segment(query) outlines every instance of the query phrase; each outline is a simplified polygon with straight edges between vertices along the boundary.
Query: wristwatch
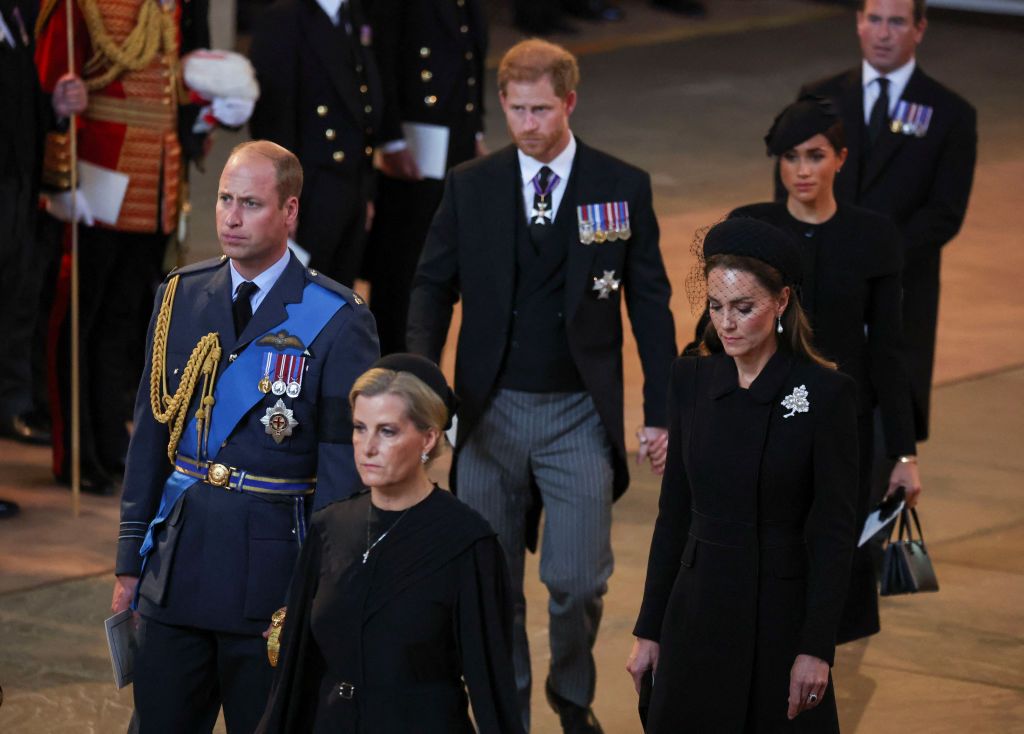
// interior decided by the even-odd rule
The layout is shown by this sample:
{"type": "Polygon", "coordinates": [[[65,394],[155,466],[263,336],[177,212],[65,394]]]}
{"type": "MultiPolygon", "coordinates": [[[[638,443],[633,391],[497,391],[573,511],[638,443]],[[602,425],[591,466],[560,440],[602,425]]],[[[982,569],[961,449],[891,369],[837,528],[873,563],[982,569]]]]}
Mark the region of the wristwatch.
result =
{"type": "Polygon", "coordinates": [[[903,455],[898,457],[897,461],[901,464],[917,464],[917,457],[914,455],[903,455]]]}

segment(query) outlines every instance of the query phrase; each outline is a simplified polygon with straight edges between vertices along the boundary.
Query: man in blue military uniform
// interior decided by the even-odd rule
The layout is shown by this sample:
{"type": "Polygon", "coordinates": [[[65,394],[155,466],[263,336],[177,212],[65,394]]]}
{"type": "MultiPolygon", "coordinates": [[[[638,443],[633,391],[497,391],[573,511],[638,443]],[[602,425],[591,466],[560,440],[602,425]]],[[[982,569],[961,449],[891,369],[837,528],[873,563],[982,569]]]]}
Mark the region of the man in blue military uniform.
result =
{"type": "Polygon", "coordinates": [[[286,247],[288,232],[298,215],[303,170],[294,154],[267,140],[238,145],[223,168],[218,191],[217,226],[224,257],[173,271],[160,289],[148,339],[151,346],[138,398],[125,478],[113,603],[115,613],[134,604],[141,617],[134,680],[136,710],[142,733],[211,731],[222,703],[229,731],[252,731],[259,720],[272,677],[262,633],[284,598],[310,510],[349,495],[361,486],[354,467],[347,395],[355,378],[377,360],[379,349],[372,317],[358,294],[301,265],[286,247]]]}

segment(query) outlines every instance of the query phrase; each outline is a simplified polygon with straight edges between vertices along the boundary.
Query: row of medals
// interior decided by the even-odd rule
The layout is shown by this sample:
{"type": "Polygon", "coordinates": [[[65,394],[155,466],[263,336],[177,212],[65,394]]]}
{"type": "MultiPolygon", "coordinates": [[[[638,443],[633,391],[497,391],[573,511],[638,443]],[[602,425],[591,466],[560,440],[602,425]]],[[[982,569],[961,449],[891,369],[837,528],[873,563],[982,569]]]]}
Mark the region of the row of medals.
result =
{"type": "Polygon", "coordinates": [[[296,379],[286,383],[283,379],[279,379],[271,381],[269,377],[264,375],[258,384],[258,389],[264,394],[271,393],[276,396],[281,396],[286,394],[291,398],[297,398],[301,391],[301,385],[296,379]]]}
{"type": "Polygon", "coordinates": [[[631,229],[628,224],[619,226],[608,230],[595,230],[592,222],[579,222],[579,235],[581,243],[587,245],[594,243],[603,243],[606,241],[628,240],[631,236],[631,229]]]}

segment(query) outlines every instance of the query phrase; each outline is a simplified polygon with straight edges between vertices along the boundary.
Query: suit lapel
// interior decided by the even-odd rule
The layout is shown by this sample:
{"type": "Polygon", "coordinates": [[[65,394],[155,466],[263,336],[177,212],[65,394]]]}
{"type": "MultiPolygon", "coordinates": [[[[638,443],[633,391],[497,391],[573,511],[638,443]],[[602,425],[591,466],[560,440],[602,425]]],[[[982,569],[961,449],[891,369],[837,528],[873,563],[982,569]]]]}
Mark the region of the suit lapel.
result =
{"type": "Polygon", "coordinates": [[[491,179],[487,191],[481,199],[483,204],[480,211],[481,218],[489,235],[483,239],[488,245],[490,256],[487,260],[492,267],[490,281],[495,290],[496,303],[507,303],[511,310],[514,297],[516,264],[516,235],[519,224],[517,220],[520,210],[519,201],[522,197],[520,172],[515,145],[510,145],[496,154],[496,174],[491,179]]]}
{"type": "Polygon", "coordinates": [[[352,76],[353,72],[351,57],[354,41],[351,37],[346,38],[345,30],[334,26],[314,0],[307,0],[304,4],[303,24],[307,41],[321,61],[328,76],[356,120],[362,119],[361,103],[356,94],[356,84],[352,76]]]}
{"type": "Polygon", "coordinates": [[[287,319],[286,305],[302,301],[302,294],[305,283],[304,267],[291,255],[289,261],[284,271],[264,298],[251,320],[235,343],[231,351],[236,352],[248,345],[253,340],[287,319]]]}
{"type": "MultiPolygon", "coordinates": [[[[604,179],[601,172],[595,170],[593,158],[590,149],[577,139],[577,150],[570,177],[574,194],[573,199],[564,198],[559,208],[558,217],[568,217],[575,220],[577,216],[576,210],[578,206],[609,201],[613,185],[604,179]]],[[[579,242],[577,223],[573,221],[569,229],[571,236],[567,254],[565,292],[565,303],[567,322],[578,308],[588,281],[599,244],[585,245],[579,242]]]]}
{"type": "MultiPolygon", "coordinates": [[[[864,168],[861,178],[860,188],[862,192],[866,191],[886,166],[891,159],[904,145],[908,136],[900,133],[893,133],[887,125],[864,164],[864,168]]],[[[920,67],[916,67],[904,90],[901,100],[921,101],[922,86],[922,74],[920,67]]]]}

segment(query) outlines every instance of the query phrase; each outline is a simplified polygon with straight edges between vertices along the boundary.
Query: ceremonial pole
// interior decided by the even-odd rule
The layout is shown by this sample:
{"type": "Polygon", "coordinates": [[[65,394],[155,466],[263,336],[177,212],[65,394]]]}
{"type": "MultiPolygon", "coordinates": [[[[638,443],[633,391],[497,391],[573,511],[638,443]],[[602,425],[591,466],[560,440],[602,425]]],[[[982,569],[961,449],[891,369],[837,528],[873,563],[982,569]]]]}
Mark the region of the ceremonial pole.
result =
{"type": "MultiPolygon", "coordinates": [[[[70,117],[69,130],[71,204],[70,228],[71,232],[71,396],[71,458],[70,467],[73,516],[77,518],[80,513],[81,492],[80,377],[79,290],[79,235],[77,217],[77,188],[78,182],[77,159],[77,115],[72,113],[70,117]]],[[[75,75],[73,0],[65,0],[68,70],[69,75],[75,75]]]]}

